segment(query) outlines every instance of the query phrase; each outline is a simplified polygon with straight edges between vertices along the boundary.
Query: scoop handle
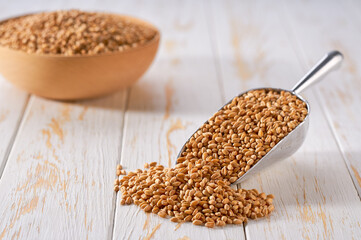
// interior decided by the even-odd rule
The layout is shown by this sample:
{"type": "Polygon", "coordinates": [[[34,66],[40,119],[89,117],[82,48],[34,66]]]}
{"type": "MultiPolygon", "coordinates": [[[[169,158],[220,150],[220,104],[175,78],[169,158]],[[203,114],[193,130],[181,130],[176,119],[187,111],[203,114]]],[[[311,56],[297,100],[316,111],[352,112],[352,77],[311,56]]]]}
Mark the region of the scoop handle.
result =
{"type": "Polygon", "coordinates": [[[343,54],[338,51],[335,50],[328,53],[302,78],[293,88],[292,91],[297,94],[301,93],[303,91],[312,85],[318,82],[324,78],[327,74],[333,70],[337,69],[340,66],[343,59],[343,54]]]}

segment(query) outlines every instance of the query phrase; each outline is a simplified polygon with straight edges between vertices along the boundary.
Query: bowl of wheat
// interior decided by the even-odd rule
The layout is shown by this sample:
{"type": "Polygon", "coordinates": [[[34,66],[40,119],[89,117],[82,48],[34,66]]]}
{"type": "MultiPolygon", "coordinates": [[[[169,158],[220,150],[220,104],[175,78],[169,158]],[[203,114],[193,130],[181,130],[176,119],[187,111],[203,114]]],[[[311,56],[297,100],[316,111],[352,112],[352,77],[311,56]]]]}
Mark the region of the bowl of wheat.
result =
{"type": "Polygon", "coordinates": [[[24,15],[18,17],[10,18],[0,22],[0,73],[9,81],[18,87],[37,95],[47,98],[65,100],[91,98],[107,94],[132,85],[144,74],[151,64],[157,52],[160,36],[159,31],[152,24],[134,17],[108,13],[86,12],[75,10],[64,10],[24,15]]]}

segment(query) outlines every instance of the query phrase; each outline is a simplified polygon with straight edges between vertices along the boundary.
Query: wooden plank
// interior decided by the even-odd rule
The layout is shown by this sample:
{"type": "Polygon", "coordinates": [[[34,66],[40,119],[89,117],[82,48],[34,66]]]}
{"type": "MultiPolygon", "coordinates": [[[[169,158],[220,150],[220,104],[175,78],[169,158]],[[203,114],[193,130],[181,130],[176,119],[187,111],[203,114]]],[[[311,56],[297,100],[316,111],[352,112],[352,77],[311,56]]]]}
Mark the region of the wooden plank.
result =
{"type": "MultiPolygon", "coordinates": [[[[345,13],[350,20],[353,21],[357,28],[361,21],[360,15],[361,9],[361,2],[356,0],[346,0],[348,1],[343,1],[340,3],[344,6],[342,8],[345,13]]],[[[358,30],[360,30],[359,27],[358,30]]]]}
{"type": "MultiPolygon", "coordinates": [[[[0,132],[2,133],[2,137],[0,139],[0,178],[1,178],[3,170],[6,164],[8,155],[11,148],[18,128],[28,99],[28,94],[25,92],[15,88],[10,84],[0,75],[0,132]]],[[[0,3],[0,19],[4,19],[9,15],[7,14],[15,9],[7,4],[0,3]]]]}
{"type": "MultiPolygon", "coordinates": [[[[0,130],[3,136],[0,140],[0,178],[6,164],[8,155],[11,149],[13,142],[27,103],[28,102],[29,94],[24,91],[18,89],[10,84],[1,76],[0,83],[0,130]]],[[[53,10],[61,8],[64,4],[63,2],[50,2],[42,0],[30,1],[32,2],[24,1],[20,2],[17,4],[10,4],[2,2],[0,8],[0,19],[2,20],[7,18],[21,15],[27,13],[37,12],[39,9],[44,10],[53,10]]]]}
{"type": "Polygon", "coordinates": [[[359,57],[361,53],[361,49],[356,47],[361,40],[361,33],[358,25],[348,17],[348,12],[346,6],[336,1],[319,1],[302,4],[296,3],[286,5],[285,14],[293,30],[293,36],[299,47],[298,51],[302,54],[305,65],[309,65],[316,60],[317,56],[329,49],[338,49],[345,54],[345,60],[341,69],[327,79],[327,83],[320,85],[317,92],[320,96],[319,99],[324,107],[323,109],[327,116],[327,121],[330,125],[337,139],[337,141],[359,194],[361,197],[361,178],[360,145],[359,140],[361,132],[360,121],[361,123],[361,110],[360,106],[361,98],[361,86],[360,82],[361,74],[361,60],[359,57]],[[322,10],[327,3],[328,8],[327,12],[322,10]],[[317,21],[317,26],[313,23],[317,21]]]}
{"type": "MultiPolygon", "coordinates": [[[[3,174],[0,184],[1,195],[0,214],[3,218],[0,222],[0,239],[20,238],[25,239],[83,239],[87,238],[100,239],[110,238],[112,232],[114,216],[115,198],[112,187],[115,174],[114,169],[116,164],[119,160],[126,92],[124,91],[105,98],[77,103],[63,103],[32,97],[23,122],[3,174]]],[[[0,87],[0,113],[2,117],[0,124],[0,129],[3,135],[0,141],[0,156],[1,162],[6,153],[6,149],[9,144],[27,98],[27,94],[8,85],[1,78],[0,87]]],[[[111,11],[113,6],[118,6],[122,2],[78,1],[74,4],[65,2],[50,2],[42,0],[38,0],[30,2],[25,1],[8,4],[0,12],[2,18],[43,10],[53,10],[67,8],[97,9],[111,11]]]]}
{"type": "Polygon", "coordinates": [[[2,135],[0,139],[0,180],[7,161],[7,158],[10,151],[22,117],[28,98],[28,94],[22,91],[15,88],[8,83],[1,76],[0,81],[0,131],[2,135]]]}
{"type": "Polygon", "coordinates": [[[113,203],[115,196],[112,189],[115,174],[114,169],[119,158],[120,151],[123,115],[126,95],[124,91],[105,98],[77,103],[64,103],[32,97],[24,120],[5,169],[0,185],[0,192],[5,193],[0,195],[0,214],[3,218],[0,222],[0,239],[9,239],[15,237],[22,239],[83,239],[87,238],[100,239],[106,238],[111,231],[114,207],[113,203]]]}
{"type": "MultiPolygon", "coordinates": [[[[0,140],[0,178],[6,164],[8,155],[11,148],[28,100],[29,95],[24,91],[20,90],[8,83],[6,81],[2,76],[0,82],[0,130],[3,136],[0,140]]],[[[63,3],[51,3],[43,4],[47,1],[40,0],[29,2],[26,1],[16,4],[1,3],[0,12],[0,20],[10,17],[17,16],[25,13],[38,11],[40,7],[44,10],[55,9],[60,7],[63,3]]]]}
{"type": "MultiPolygon", "coordinates": [[[[361,205],[349,174],[323,113],[322,109],[313,92],[309,91],[305,96],[311,102],[312,112],[309,134],[303,146],[295,155],[241,184],[246,189],[255,188],[275,195],[275,212],[267,219],[261,219],[257,221],[251,221],[245,226],[247,239],[335,239],[360,237],[360,221],[361,205]]],[[[280,5],[268,1],[256,2],[222,1],[212,1],[210,15],[214,17],[212,31],[216,37],[216,48],[219,56],[220,71],[224,86],[226,99],[230,99],[247,88],[267,86],[291,88],[305,70],[300,66],[299,57],[293,49],[294,39],[290,39],[283,27],[283,21],[288,21],[279,17],[280,5]]],[[[316,56],[318,59],[324,52],[316,56]]],[[[297,9],[296,5],[291,9],[297,9]]]]}
{"type": "MultiPolygon", "coordinates": [[[[122,156],[122,165],[129,169],[142,168],[145,162],[156,161],[166,166],[173,165],[178,152],[185,141],[212,113],[218,110],[222,103],[206,21],[203,7],[201,2],[187,1],[169,3],[168,1],[140,1],[132,8],[127,9],[127,12],[142,16],[156,24],[162,32],[162,43],[157,60],[149,74],[131,90],[129,105],[126,113],[124,138],[122,156]]],[[[244,239],[244,231],[242,227],[236,226],[230,226],[210,230],[204,227],[196,227],[189,223],[178,225],[153,214],[146,214],[136,206],[121,206],[118,196],[115,220],[114,239],[221,239],[244,239]]]]}

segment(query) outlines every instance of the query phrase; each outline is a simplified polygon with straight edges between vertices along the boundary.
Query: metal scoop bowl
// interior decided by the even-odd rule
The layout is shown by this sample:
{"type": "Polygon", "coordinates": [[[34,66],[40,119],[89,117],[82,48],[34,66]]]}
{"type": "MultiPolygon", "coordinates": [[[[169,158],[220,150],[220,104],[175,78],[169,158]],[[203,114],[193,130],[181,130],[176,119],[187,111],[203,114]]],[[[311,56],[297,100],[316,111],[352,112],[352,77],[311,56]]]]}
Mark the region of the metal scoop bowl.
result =
{"type": "MultiPolygon", "coordinates": [[[[304,121],[300,124],[286,136],[281,140],[264,156],[255,164],[242,176],[232,184],[237,184],[246,179],[253,174],[258,172],[267,167],[294,154],[300,147],[305,140],[309,124],[310,107],[308,102],[302,97],[299,94],[306,89],[317,82],[318,82],[330,72],[336,69],[340,66],[344,56],[338,51],[331,51],[322,58],[291,90],[287,90],[278,88],[259,88],[251,89],[240,94],[240,96],[252,90],[267,89],[275,91],[286,91],[296,96],[301,100],[305,102],[307,107],[308,113],[304,121]]],[[[179,153],[177,158],[181,156],[189,139],[188,139],[179,153]]],[[[225,105],[229,104],[232,100],[225,104],[225,105]]]]}

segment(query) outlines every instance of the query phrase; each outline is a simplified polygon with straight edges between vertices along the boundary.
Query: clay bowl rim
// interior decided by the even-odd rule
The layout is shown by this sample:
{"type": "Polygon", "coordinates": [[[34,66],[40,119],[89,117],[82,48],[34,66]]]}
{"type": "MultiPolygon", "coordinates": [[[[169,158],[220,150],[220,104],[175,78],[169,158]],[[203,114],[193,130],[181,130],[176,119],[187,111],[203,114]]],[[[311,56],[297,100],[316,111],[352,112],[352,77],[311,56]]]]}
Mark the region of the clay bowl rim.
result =
{"type": "MultiPolygon", "coordinates": [[[[146,20],[128,15],[124,14],[120,14],[112,12],[98,11],[86,11],[84,12],[97,13],[101,13],[127,18],[137,23],[143,24],[155,30],[156,32],[155,36],[150,40],[143,44],[139,46],[126,49],[122,51],[117,51],[97,54],[91,55],[77,55],[67,56],[59,54],[47,54],[29,53],[22,50],[16,49],[11,48],[6,46],[0,45],[0,50],[5,50],[27,55],[32,57],[47,58],[60,58],[67,59],[92,58],[96,57],[111,56],[125,54],[131,52],[135,52],[151,46],[151,45],[159,43],[160,37],[160,30],[154,25],[146,20]]],[[[55,12],[53,11],[43,11],[39,12],[36,12],[24,14],[6,18],[7,19],[0,20],[0,25],[7,21],[27,16],[36,15],[34,14],[49,12],[55,12]]]]}

